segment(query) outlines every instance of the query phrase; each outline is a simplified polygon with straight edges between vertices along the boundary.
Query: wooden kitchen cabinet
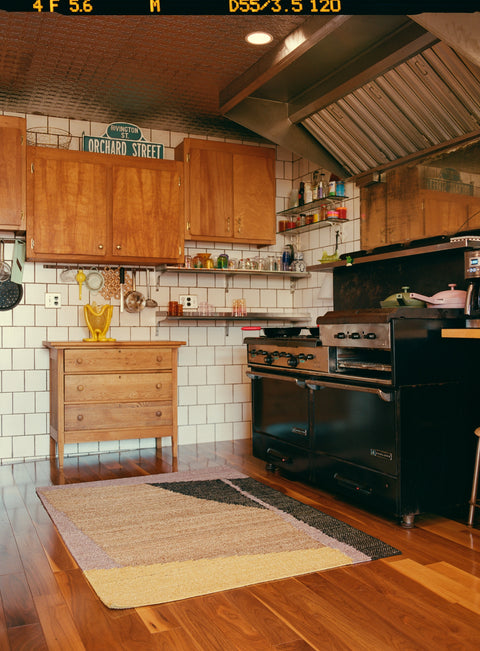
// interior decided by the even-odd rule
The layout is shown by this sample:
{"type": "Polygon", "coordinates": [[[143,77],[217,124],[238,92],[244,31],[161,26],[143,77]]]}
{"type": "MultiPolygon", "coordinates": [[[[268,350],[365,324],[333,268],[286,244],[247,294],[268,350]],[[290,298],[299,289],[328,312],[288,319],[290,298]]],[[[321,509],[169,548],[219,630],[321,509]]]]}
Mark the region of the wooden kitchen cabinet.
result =
{"type": "Polygon", "coordinates": [[[64,467],[64,444],[100,441],[149,438],[155,438],[157,451],[161,449],[162,437],[170,437],[172,444],[172,457],[177,458],[177,350],[186,342],[167,341],[163,342],[44,342],[50,354],[50,454],[53,459],[57,450],[59,466],[64,467]]]}
{"type": "MultiPolygon", "coordinates": [[[[441,235],[453,235],[459,231],[480,228],[480,198],[473,195],[458,193],[452,190],[464,188],[462,183],[452,184],[448,191],[433,189],[428,184],[429,179],[423,179],[421,166],[405,166],[386,172],[384,181],[361,188],[361,249],[370,250],[379,246],[406,242],[441,235]]],[[[449,185],[445,182],[445,188],[449,185]]]]}
{"type": "Polygon", "coordinates": [[[28,146],[27,203],[27,258],[33,260],[107,264],[111,263],[150,264],[183,262],[183,190],[182,185],[183,165],[177,161],[142,159],[28,146]]]}
{"type": "Polygon", "coordinates": [[[4,116],[0,116],[0,230],[17,231],[25,231],[26,201],[26,122],[24,118],[4,116]]]}
{"type": "Polygon", "coordinates": [[[185,238],[193,240],[259,244],[264,245],[275,243],[275,150],[268,148],[186,138],[175,150],[175,158],[184,162],[185,168],[185,217],[186,221],[185,238]]]}

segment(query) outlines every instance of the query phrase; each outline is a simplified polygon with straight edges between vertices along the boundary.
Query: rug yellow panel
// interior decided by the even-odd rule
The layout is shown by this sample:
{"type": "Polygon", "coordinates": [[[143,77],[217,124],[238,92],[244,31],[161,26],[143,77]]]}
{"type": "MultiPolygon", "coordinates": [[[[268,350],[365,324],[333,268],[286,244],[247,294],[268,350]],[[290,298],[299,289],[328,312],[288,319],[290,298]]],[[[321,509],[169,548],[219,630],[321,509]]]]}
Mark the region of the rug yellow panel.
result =
{"type": "Polygon", "coordinates": [[[83,573],[104,604],[110,608],[130,608],[173,601],[235,588],[247,585],[285,578],[351,564],[352,560],[342,552],[326,547],[311,549],[264,554],[202,559],[198,560],[109,569],[90,570],[83,573]]]}

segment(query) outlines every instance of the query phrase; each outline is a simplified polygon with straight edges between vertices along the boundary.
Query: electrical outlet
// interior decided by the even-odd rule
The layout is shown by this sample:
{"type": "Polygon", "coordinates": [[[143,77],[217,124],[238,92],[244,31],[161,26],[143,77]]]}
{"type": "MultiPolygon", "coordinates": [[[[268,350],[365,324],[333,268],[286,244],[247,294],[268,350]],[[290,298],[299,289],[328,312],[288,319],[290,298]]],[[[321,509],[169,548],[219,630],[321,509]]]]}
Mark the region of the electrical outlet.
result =
{"type": "Polygon", "coordinates": [[[183,305],[184,309],[197,309],[198,307],[198,300],[196,295],[180,295],[179,298],[179,302],[183,305]]]}
{"type": "Polygon", "coordinates": [[[46,293],[45,296],[45,308],[60,308],[61,306],[61,295],[57,293],[46,293]]]}

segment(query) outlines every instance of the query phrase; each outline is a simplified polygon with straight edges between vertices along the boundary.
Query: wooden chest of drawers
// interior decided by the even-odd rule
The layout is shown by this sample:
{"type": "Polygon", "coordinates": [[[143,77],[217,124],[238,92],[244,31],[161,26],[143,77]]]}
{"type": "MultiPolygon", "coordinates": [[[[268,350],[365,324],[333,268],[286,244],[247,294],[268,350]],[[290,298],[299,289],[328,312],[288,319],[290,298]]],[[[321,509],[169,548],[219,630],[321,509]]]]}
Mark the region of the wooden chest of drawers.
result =
{"type": "Polygon", "coordinates": [[[156,438],[157,451],[161,449],[161,437],[171,437],[173,458],[177,458],[177,348],[186,342],[167,341],[163,342],[43,342],[50,352],[50,454],[54,459],[57,447],[59,466],[63,467],[65,444],[92,441],[150,438],[156,438]]]}

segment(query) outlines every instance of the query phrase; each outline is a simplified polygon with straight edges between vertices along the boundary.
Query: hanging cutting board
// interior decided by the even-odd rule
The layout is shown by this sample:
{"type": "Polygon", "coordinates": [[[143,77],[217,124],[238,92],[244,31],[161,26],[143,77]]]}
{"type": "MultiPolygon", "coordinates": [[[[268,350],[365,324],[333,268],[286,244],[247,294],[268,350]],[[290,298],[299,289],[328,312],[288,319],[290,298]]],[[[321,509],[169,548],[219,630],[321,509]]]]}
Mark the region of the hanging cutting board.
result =
{"type": "Polygon", "coordinates": [[[18,284],[22,284],[23,275],[23,271],[25,263],[26,246],[24,241],[20,240],[15,240],[12,263],[11,280],[18,284]]]}

